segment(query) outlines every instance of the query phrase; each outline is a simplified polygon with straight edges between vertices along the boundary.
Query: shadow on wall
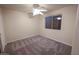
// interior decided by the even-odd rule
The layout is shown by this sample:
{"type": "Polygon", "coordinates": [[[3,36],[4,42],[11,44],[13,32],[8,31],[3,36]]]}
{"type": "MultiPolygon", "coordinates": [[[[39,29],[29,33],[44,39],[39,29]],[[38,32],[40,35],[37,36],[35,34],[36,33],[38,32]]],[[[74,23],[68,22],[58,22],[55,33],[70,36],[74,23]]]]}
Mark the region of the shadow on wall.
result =
{"type": "Polygon", "coordinates": [[[2,47],[1,36],[1,32],[0,34],[0,54],[2,51],[2,47]]]}

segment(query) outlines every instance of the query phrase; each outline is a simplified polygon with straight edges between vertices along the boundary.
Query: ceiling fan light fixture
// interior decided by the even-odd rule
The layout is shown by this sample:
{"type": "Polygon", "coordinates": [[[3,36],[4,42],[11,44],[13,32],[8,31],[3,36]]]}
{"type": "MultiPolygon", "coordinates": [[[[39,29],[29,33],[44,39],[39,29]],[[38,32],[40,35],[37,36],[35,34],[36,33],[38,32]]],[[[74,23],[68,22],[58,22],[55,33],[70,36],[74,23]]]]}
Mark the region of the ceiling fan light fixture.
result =
{"type": "Polygon", "coordinates": [[[45,15],[42,13],[47,11],[48,10],[41,9],[33,8],[32,13],[33,11],[33,16],[37,15],[41,14],[39,15],[45,15]]]}
{"type": "Polygon", "coordinates": [[[33,9],[32,13],[33,11],[33,16],[40,14],[40,11],[37,9],[33,8],[33,9]]]}

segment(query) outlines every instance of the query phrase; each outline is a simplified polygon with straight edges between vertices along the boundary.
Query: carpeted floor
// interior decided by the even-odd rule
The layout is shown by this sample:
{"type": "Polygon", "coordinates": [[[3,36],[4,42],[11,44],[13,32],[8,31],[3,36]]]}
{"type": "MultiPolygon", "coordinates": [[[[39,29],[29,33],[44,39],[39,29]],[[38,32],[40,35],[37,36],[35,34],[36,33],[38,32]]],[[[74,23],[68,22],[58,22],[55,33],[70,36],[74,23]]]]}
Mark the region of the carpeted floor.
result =
{"type": "Polygon", "coordinates": [[[40,36],[33,36],[35,37],[31,37],[21,40],[20,40],[10,43],[7,44],[5,50],[8,54],[15,55],[70,55],[71,53],[71,46],[66,45],[62,43],[57,42],[48,38],[40,36]]]}

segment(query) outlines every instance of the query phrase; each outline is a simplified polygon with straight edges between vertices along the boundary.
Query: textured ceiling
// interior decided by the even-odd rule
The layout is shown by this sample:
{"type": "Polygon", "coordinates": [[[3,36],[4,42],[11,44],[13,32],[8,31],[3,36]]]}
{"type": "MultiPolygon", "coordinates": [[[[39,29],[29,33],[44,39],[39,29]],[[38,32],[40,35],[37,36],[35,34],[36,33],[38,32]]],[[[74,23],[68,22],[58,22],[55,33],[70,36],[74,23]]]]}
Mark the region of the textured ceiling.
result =
{"type": "MultiPolygon", "coordinates": [[[[20,11],[27,12],[27,13],[32,11],[33,5],[34,4],[2,4],[4,5],[1,4],[0,6],[4,8],[7,8],[16,10],[20,11]]],[[[48,12],[52,11],[65,7],[73,5],[74,4],[39,4],[40,7],[43,7],[48,10],[48,12]]]]}

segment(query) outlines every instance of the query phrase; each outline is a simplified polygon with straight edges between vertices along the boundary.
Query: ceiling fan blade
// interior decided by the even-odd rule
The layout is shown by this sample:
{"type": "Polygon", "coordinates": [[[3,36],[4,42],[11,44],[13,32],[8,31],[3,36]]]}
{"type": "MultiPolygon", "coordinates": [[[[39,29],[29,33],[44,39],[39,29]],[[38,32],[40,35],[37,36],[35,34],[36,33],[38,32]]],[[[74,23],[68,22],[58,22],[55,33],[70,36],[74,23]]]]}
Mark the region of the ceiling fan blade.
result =
{"type": "Polygon", "coordinates": [[[39,14],[44,15],[41,11],[39,14]]]}
{"type": "Polygon", "coordinates": [[[32,18],[33,17],[33,13],[29,12],[28,15],[28,17],[32,18]]]}
{"type": "Polygon", "coordinates": [[[39,11],[42,11],[47,12],[47,10],[43,9],[39,9],[39,11]]]}

